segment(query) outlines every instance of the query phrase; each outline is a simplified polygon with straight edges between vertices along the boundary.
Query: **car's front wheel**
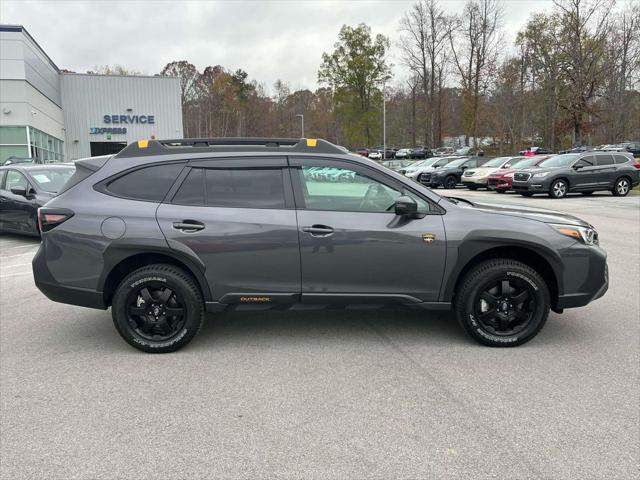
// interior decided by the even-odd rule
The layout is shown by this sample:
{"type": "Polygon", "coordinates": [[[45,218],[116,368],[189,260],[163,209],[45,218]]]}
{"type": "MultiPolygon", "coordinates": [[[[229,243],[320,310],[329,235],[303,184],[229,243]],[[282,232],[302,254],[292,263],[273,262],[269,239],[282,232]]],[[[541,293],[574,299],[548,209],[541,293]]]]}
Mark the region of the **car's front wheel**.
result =
{"type": "Polygon", "coordinates": [[[445,180],[443,184],[445,189],[455,189],[457,185],[457,180],[455,176],[450,176],[445,179],[445,180]]]}
{"type": "Polygon", "coordinates": [[[532,339],[542,328],[547,319],[550,307],[550,297],[548,288],[542,277],[533,269],[527,265],[511,259],[494,259],[480,263],[464,276],[456,294],[455,312],[459,322],[465,331],[478,342],[492,347],[510,347],[520,345],[532,339]]]}
{"type": "Polygon", "coordinates": [[[204,304],[201,293],[191,276],[181,269],[171,265],[153,264],[136,270],[128,275],[119,285],[114,295],[112,305],[112,318],[118,332],[129,344],[140,350],[151,353],[164,353],[178,350],[190,342],[199,331],[204,321],[204,304]]]}
{"type": "Polygon", "coordinates": [[[568,192],[568,186],[567,182],[563,179],[558,179],[551,183],[549,192],[549,196],[553,198],[562,198],[566,196],[568,192]]]}

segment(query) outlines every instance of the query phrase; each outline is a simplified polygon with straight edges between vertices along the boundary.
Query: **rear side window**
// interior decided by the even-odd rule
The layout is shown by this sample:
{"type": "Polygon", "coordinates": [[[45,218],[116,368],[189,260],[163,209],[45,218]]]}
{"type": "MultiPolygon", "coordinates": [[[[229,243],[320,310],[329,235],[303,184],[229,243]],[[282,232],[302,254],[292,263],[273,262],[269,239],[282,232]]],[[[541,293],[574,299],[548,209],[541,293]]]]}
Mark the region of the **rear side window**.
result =
{"type": "Polygon", "coordinates": [[[622,155],[615,155],[615,164],[623,164],[629,162],[630,159],[629,158],[622,155]]]}
{"type": "Polygon", "coordinates": [[[283,173],[282,169],[205,169],[205,199],[207,205],[212,206],[248,208],[275,208],[280,209],[285,208],[285,203],[283,173]]]}
{"type": "Polygon", "coordinates": [[[614,160],[612,155],[608,154],[598,154],[597,156],[596,154],[597,165],[600,166],[612,165],[614,164],[614,160]]]}
{"type": "Polygon", "coordinates": [[[106,191],[116,196],[139,200],[159,202],[163,199],[178,176],[184,165],[182,164],[167,164],[165,165],[156,165],[135,170],[115,179],[106,185],[106,191]]]}

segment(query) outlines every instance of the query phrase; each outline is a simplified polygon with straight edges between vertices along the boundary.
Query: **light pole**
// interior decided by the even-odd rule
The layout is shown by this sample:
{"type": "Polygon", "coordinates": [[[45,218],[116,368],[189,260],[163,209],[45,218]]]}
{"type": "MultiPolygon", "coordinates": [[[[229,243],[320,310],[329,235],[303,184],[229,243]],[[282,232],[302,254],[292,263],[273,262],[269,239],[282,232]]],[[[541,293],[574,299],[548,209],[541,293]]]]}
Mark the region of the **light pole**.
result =
{"type": "Polygon", "coordinates": [[[305,137],[304,130],[304,115],[302,114],[297,114],[296,117],[300,117],[301,119],[301,137],[303,138],[305,137]]]}
{"type": "Polygon", "coordinates": [[[383,83],[383,91],[382,89],[383,97],[383,147],[382,160],[386,160],[386,83],[383,83]]]}

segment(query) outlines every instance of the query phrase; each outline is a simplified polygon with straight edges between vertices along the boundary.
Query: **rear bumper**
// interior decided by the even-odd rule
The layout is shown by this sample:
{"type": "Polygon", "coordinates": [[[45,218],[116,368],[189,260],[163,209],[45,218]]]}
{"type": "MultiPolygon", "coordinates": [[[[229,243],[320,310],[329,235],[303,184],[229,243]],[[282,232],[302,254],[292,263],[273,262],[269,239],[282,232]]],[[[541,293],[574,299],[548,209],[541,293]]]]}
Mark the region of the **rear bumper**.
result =
{"type": "Polygon", "coordinates": [[[36,287],[48,298],[53,301],[68,304],[98,309],[107,309],[104,303],[103,292],[64,285],[55,280],[48,268],[46,262],[43,244],[42,243],[32,262],[32,266],[36,287]]]}

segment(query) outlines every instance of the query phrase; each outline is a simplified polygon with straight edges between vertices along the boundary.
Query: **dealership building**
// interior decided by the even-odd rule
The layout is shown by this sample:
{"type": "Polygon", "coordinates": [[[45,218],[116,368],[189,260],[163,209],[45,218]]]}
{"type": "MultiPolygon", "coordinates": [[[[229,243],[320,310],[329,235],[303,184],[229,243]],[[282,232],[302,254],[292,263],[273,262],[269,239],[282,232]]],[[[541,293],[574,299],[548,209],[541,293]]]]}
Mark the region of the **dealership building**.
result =
{"type": "Polygon", "coordinates": [[[178,78],[157,76],[120,76],[67,73],[60,70],[23,26],[0,25],[0,166],[10,157],[35,158],[43,162],[58,162],[117,152],[130,142],[147,138],[179,138],[183,137],[180,83],[178,78]]]}

